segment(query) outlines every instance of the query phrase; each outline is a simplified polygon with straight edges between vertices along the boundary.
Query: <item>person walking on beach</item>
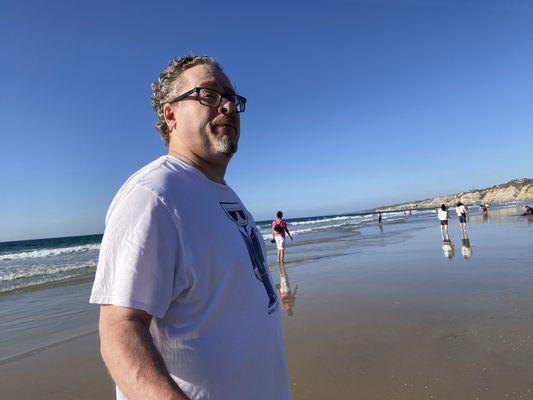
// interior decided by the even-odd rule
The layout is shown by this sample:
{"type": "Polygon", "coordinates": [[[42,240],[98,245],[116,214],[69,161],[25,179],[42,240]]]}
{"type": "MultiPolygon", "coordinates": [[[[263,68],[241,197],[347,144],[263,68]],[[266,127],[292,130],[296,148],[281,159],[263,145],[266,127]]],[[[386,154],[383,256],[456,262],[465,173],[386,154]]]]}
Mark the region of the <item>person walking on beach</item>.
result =
{"type": "Polygon", "coordinates": [[[438,218],[440,222],[441,233],[442,239],[443,241],[448,240],[449,240],[448,231],[448,213],[447,208],[445,204],[442,204],[437,213],[438,213],[438,218]]]}
{"type": "Polygon", "coordinates": [[[101,304],[99,328],[102,357],[116,385],[117,399],[156,399],[289,400],[290,392],[280,322],[279,300],[268,270],[265,244],[252,216],[224,179],[228,163],[237,150],[240,133],[240,113],[245,112],[246,99],[235,93],[234,87],[217,62],[206,56],[186,56],[172,60],[152,85],[152,105],[157,117],[156,125],[168,149],[168,153],[145,166],[131,176],[117,193],[109,208],[90,303],[101,304]]]}
{"type": "Polygon", "coordinates": [[[466,235],[467,212],[466,208],[462,202],[458,202],[455,210],[458,217],[461,230],[462,236],[466,235]]]}
{"type": "Polygon", "coordinates": [[[275,241],[277,249],[277,263],[284,263],[285,245],[285,240],[286,234],[293,240],[286,223],[283,219],[283,215],[282,211],[278,211],[276,219],[272,221],[272,236],[275,241]]]}
{"type": "Polygon", "coordinates": [[[378,224],[381,224],[382,222],[382,216],[381,212],[378,211],[377,215],[378,217],[378,224]]]}

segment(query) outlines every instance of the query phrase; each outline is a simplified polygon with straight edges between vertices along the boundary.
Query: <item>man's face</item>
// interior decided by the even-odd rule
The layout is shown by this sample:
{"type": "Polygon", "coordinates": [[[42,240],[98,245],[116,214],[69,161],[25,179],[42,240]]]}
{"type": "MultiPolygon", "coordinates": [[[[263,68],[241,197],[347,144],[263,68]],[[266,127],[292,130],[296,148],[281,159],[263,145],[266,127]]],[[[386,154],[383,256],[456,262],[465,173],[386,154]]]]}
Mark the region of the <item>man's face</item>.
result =
{"type": "MultiPolygon", "coordinates": [[[[176,122],[176,135],[180,138],[180,142],[186,145],[188,150],[205,159],[214,161],[222,156],[228,160],[237,150],[240,133],[240,118],[235,109],[235,105],[226,98],[222,98],[221,103],[218,107],[211,107],[203,105],[198,102],[196,93],[191,96],[172,104],[176,122]]],[[[177,94],[183,93],[197,87],[211,88],[223,94],[229,94],[234,93],[231,83],[225,74],[215,67],[210,65],[199,65],[182,72],[181,80],[177,94]]]]}

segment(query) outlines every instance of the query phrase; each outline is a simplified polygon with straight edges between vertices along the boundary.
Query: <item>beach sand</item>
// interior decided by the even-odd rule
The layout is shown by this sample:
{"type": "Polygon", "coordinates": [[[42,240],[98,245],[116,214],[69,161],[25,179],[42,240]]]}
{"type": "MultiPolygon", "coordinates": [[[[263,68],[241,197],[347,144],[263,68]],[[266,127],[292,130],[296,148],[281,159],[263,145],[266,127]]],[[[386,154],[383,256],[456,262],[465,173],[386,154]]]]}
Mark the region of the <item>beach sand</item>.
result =
{"type": "Polygon", "coordinates": [[[96,332],[54,345],[47,347],[33,354],[0,365],[0,386],[2,399],[46,399],[63,400],[78,399],[82,400],[97,399],[114,399],[114,385],[107,373],[98,352],[99,342],[96,332]]]}
{"type": "MultiPolygon", "coordinates": [[[[284,300],[283,329],[294,400],[331,398],[340,399],[533,399],[533,245],[533,220],[517,217],[517,209],[492,211],[488,221],[476,215],[468,226],[472,257],[465,259],[462,255],[462,245],[457,220],[450,221],[450,235],[456,252],[453,260],[444,256],[436,216],[398,218],[394,223],[349,230],[296,241],[288,246],[285,268],[292,294],[284,300]]],[[[115,390],[99,358],[96,330],[97,308],[85,304],[89,294],[88,284],[17,295],[8,299],[0,298],[1,305],[22,314],[37,315],[36,311],[58,302],[71,306],[77,311],[64,323],[67,340],[54,339],[52,345],[46,346],[44,336],[56,335],[53,315],[46,316],[47,322],[29,323],[32,334],[16,339],[22,329],[14,326],[4,333],[1,344],[17,347],[15,357],[5,353],[0,364],[0,385],[3,399],[111,399],[115,390]]],[[[278,268],[272,268],[274,280],[280,282],[278,268]]],[[[5,307],[0,316],[4,320],[5,307]]]]}

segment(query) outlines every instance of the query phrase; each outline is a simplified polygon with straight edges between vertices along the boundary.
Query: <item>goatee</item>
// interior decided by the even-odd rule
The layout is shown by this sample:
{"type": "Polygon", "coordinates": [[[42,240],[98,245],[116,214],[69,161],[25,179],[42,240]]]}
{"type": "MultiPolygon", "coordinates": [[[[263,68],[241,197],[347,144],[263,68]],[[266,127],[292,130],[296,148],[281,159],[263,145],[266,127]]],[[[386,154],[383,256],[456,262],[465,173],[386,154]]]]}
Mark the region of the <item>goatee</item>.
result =
{"type": "Polygon", "coordinates": [[[236,141],[233,140],[227,136],[225,136],[218,138],[215,142],[214,149],[217,154],[223,154],[228,156],[232,155],[237,152],[238,145],[237,145],[236,141]]]}

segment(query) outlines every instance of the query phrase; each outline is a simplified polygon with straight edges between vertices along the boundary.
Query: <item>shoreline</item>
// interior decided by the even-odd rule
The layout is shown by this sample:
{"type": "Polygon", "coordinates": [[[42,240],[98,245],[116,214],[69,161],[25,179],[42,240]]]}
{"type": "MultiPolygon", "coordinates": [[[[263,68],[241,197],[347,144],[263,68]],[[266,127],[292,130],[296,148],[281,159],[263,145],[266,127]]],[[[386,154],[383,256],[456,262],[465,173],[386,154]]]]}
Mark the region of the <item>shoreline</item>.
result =
{"type": "Polygon", "coordinates": [[[50,289],[58,287],[73,286],[80,285],[88,283],[92,283],[94,279],[94,272],[89,275],[73,279],[72,278],[60,279],[53,281],[43,283],[39,283],[34,285],[17,288],[10,289],[0,292],[0,300],[3,296],[7,296],[21,294],[32,292],[36,292],[50,289]]]}

